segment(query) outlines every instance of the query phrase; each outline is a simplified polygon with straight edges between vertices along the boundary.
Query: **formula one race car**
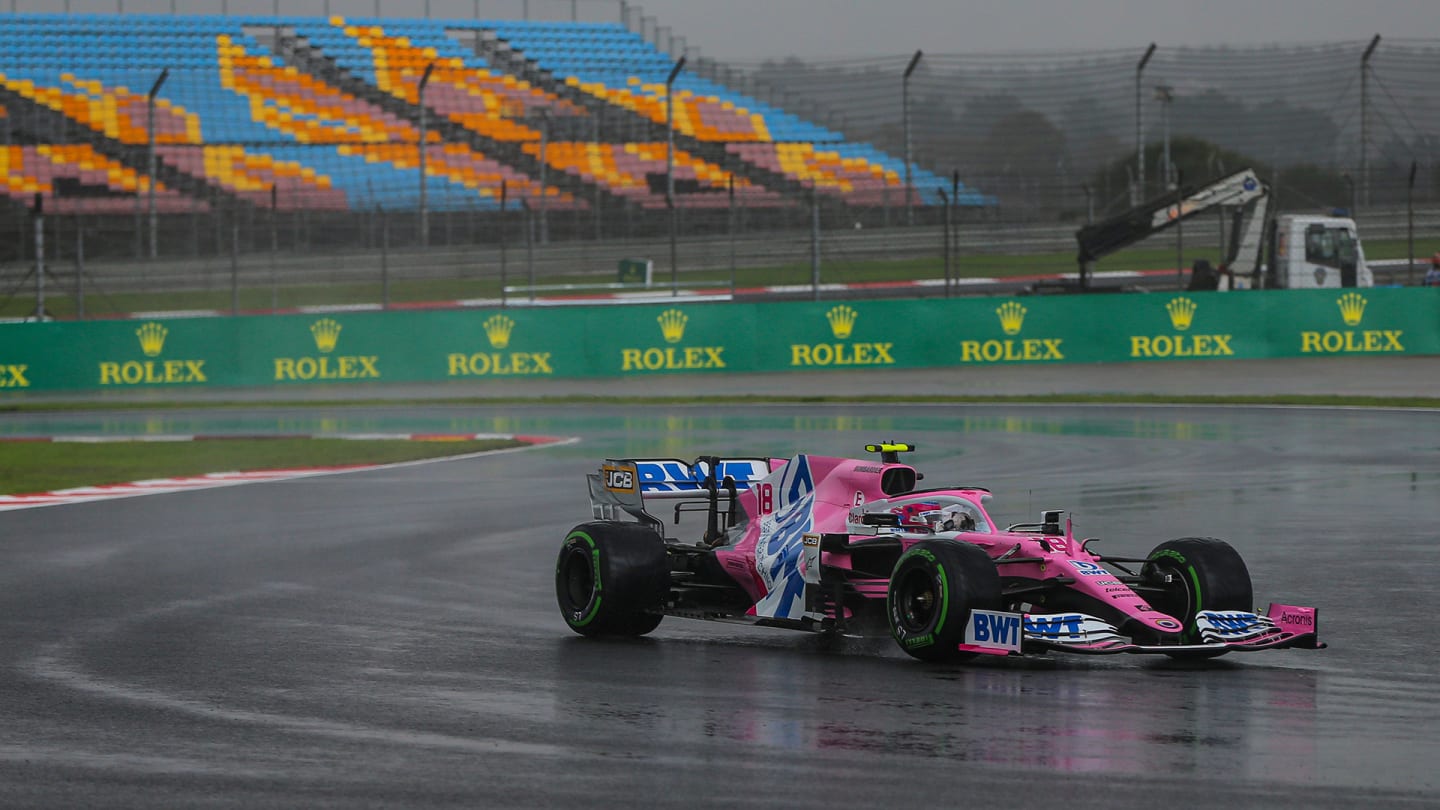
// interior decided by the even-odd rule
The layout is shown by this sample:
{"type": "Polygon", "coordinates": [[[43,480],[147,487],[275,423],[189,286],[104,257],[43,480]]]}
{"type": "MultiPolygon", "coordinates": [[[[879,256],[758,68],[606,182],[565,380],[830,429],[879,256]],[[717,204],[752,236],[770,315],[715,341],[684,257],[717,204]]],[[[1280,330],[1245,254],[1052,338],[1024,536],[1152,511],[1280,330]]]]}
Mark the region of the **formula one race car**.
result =
{"type": "Polygon", "coordinates": [[[1207,658],[1235,651],[1287,648],[1320,649],[1316,608],[1271,603],[1263,615],[1254,612],[1249,572],[1236,550],[1220,539],[1193,537],[1162,542],[1146,558],[1102,557],[1086,548],[1094,539],[1078,540],[1064,511],[1045,511],[1039,523],[997,527],[985,508],[989,491],[971,486],[916,490],[922,476],[898,457],[914,446],[891,443],[866,446],[879,460],[800,455],[787,459],[702,457],[692,464],[672,459],[610,459],[588,480],[595,521],[578,525],[564,539],[556,567],[556,595],[565,622],[581,635],[644,635],[669,615],[859,636],[890,634],[907,654],[926,661],[957,661],[980,654],[1020,655],[1054,650],[1077,653],[1156,653],[1178,658],[1207,658]],[[704,531],[696,543],[665,538],[665,525],[645,508],[656,502],[673,503],[675,523],[704,516],[704,531]]]}

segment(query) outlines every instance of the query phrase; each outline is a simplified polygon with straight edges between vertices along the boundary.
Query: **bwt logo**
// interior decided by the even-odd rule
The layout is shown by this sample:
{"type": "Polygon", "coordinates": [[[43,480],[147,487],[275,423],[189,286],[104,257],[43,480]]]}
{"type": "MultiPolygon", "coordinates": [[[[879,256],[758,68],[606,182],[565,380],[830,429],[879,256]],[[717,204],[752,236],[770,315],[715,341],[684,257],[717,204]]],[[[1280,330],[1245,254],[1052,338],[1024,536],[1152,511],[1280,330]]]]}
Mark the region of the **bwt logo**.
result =
{"type": "Polygon", "coordinates": [[[1244,613],[1227,613],[1205,612],[1201,614],[1217,631],[1246,631],[1259,624],[1256,617],[1252,614],[1244,613]]]}
{"type": "MultiPolygon", "coordinates": [[[[637,462],[636,467],[643,492],[676,492],[699,491],[706,477],[706,471],[703,466],[692,467],[680,461],[663,461],[659,462],[637,462]]],[[[762,480],[769,472],[762,463],[751,461],[721,461],[716,471],[716,482],[723,482],[727,476],[732,477],[738,490],[749,489],[752,482],[762,480]]]]}
{"type": "Polygon", "coordinates": [[[1014,645],[1020,643],[1021,621],[1019,616],[1006,614],[975,611],[973,615],[974,641],[978,643],[1014,645]]]}
{"type": "Polygon", "coordinates": [[[1084,617],[1077,614],[1060,614],[1045,616],[1027,616],[1025,622],[1025,629],[1027,633],[1050,638],[1057,638],[1063,636],[1080,636],[1082,632],[1081,627],[1084,617]]]}

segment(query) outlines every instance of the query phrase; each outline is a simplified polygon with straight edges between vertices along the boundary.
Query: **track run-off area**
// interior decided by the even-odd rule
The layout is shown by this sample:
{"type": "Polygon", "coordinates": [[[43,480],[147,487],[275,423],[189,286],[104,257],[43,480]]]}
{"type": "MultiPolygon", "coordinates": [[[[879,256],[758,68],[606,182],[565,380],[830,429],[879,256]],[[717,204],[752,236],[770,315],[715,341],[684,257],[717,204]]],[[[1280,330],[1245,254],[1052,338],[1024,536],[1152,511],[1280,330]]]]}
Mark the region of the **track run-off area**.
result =
{"type": "MultiPolygon", "coordinates": [[[[1440,571],[1440,414],[1430,410],[1185,405],[829,402],[774,404],[706,403],[713,390],[696,384],[693,404],[416,402],[203,408],[84,410],[0,415],[0,432],[205,434],[235,430],[525,434],[579,439],[513,452],[0,514],[0,783],[11,806],[538,807],[936,805],[1150,807],[1165,803],[1267,807],[1435,806],[1440,716],[1430,685],[1440,628],[1426,617],[1440,571]],[[1138,555],[1168,538],[1209,534],[1229,540],[1249,563],[1257,600],[1318,605],[1325,650],[1253,653],[1186,665],[1137,657],[1061,657],[934,667],[910,660],[887,639],[827,643],[818,636],[670,618],[640,641],[585,640],[567,631],[554,605],[554,558],[566,530],[590,517],[583,477],[608,456],[855,454],[874,440],[912,441],[927,483],[989,486],[999,522],[1032,520],[1043,509],[1071,509],[1079,535],[1098,537],[1106,554],[1138,555]]],[[[1136,386],[1207,386],[1207,370],[1155,368],[1136,386]]],[[[1231,388],[1266,379],[1272,392],[1303,375],[1273,368],[1228,374],[1231,388]]],[[[1119,370],[1027,382],[1059,389],[1090,386],[1119,370]]],[[[841,377],[790,377],[788,386],[843,394],[841,377]]],[[[1434,361],[1398,366],[1421,396],[1434,361]]],[[[888,380],[898,390],[932,388],[918,375],[888,380]]],[[[1368,390],[1408,384],[1365,379],[1368,390]]]]}

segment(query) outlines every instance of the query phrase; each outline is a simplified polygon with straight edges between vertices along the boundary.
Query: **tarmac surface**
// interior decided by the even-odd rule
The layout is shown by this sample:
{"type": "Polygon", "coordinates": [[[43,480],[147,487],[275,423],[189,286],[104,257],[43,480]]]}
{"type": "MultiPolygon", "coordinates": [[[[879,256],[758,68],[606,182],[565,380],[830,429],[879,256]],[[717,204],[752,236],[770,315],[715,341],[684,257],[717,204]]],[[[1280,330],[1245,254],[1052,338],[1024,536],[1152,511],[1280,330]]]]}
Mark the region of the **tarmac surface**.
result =
{"type": "MultiPolygon", "coordinates": [[[[1243,407],[893,404],[706,405],[706,393],[1155,391],[1178,393],[1381,393],[1435,396],[1436,359],[1194,364],[650,381],[648,394],[694,393],[688,405],[367,403],[300,407],[92,411],[0,415],[0,432],[370,429],[381,427],[580,436],[578,444],[286,482],[0,513],[0,805],[71,807],[442,807],[1037,806],[1433,807],[1440,803],[1440,708],[1431,695],[1440,628],[1428,615],[1440,569],[1440,413],[1430,410],[1243,407]],[[1226,537],[1248,561],[1258,600],[1318,605],[1326,650],[1236,654],[1197,666],[1126,656],[931,666],[910,660],[887,639],[826,645],[818,636],[669,618],[646,640],[583,640],[564,627],[553,601],[553,563],[565,530],[589,518],[583,476],[609,455],[853,453],[874,439],[913,440],[927,482],[989,485],[1000,522],[1030,520],[1043,508],[1073,509],[1077,533],[1104,538],[1105,552],[1138,555],[1171,536],[1226,537]]],[[[486,396],[603,393],[609,384],[556,383],[486,396]]],[[[427,398],[477,395],[471,386],[420,391],[427,398]]],[[[335,399],[339,389],[288,389],[301,397],[335,399]]],[[[367,399],[405,395],[378,388],[367,399]]]]}

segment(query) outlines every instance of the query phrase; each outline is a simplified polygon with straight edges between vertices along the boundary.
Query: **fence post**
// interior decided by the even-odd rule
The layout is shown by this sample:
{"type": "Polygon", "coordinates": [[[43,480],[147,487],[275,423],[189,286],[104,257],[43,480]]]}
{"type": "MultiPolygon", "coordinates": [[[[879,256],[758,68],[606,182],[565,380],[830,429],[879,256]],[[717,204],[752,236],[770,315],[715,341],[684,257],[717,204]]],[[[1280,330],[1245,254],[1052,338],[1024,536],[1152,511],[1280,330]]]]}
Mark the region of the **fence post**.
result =
{"type": "Polygon", "coordinates": [[[521,200],[525,213],[526,262],[529,287],[529,299],[532,303],[535,299],[535,282],[534,249],[535,236],[534,229],[534,220],[528,198],[521,200]]]}
{"type": "Polygon", "coordinates": [[[733,299],[735,294],[737,269],[736,254],[736,215],[734,181],[734,177],[731,173],[728,178],[728,214],[727,223],[729,239],[730,294],[733,299]]]}
{"type": "Polygon", "coordinates": [[[389,309],[389,279],[388,272],[389,232],[389,221],[388,216],[384,208],[380,207],[377,212],[381,222],[381,276],[382,298],[382,309],[389,309]]]}
{"type": "Polygon", "coordinates": [[[1415,262],[1414,237],[1414,211],[1413,200],[1417,166],[1417,162],[1412,160],[1408,177],[1407,194],[1407,285],[1414,285],[1415,262]]]}
{"type": "Polygon", "coordinates": [[[45,320],[45,255],[43,197],[37,192],[34,196],[34,234],[35,256],[36,292],[36,303],[35,318],[37,322],[45,320]]]}
{"type": "Polygon", "coordinates": [[[84,224],[83,215],[76,215],[76,230],[75,261],[76,273],[76,297],[77,319],[83,320],[85,316],[84,281],[85,270],[84,265],[84,224]]]}
{"type": "Polygon", "coordinates": [[[502,309],[507,306],[508,267],[507,244],[507,208],[508,186],[507,181],[501,180],[500,211],[498,223],[499,230],[500,268],[501,303],[502,309]]]}
{"type": "Polygon", "coordinates": [[[811,261],[812,291],[813,299],[818,301],[820,296],[819,289],[821,273],[820,216],[819,198],[816,188],[812,186],[811,191],[811,261]]]}
{"type": "Polygon", "coordinates": [[[958,229],[958,211],[954,210],[958,207],[960,176],[959,169],[953,169],[952,174],[952,181],[951,194],[949,202],[950,208],[947,212],[947,222],[946,229],[951,249],[953,255],[950,268],[947,272],[945,288],[945,297],[951,297],[951,281],[953,277],[958,283],[958,260],[959,252],[958,229]]]}
{"type": "Polygon", "coordinates": [[[231,316],[237,316],[239,312],[239,266],[240,214],[238,206],[231,206],[232,221],[231,226],[231,241],[230,258],[231,280],[231,316]]]}
{"type": "Polygon", "coordinates": [[[275,314],[278,310],[278,232],[277,209],[277,195],[276,186],[272,183],[271,192],[271,201],[269,221],[271,238],[270,255],[271,314],[275,314]]]}
{"type": "Polygon", "coordinates": [[[944,205],[943,249],[944,285],[945,297],[949,298],[951,279],[951,213],[952,199],[942,186],[937,189],[944,205]]]}

